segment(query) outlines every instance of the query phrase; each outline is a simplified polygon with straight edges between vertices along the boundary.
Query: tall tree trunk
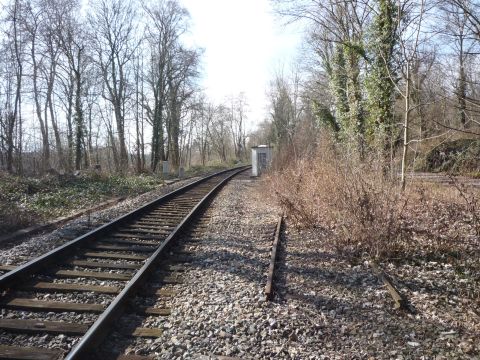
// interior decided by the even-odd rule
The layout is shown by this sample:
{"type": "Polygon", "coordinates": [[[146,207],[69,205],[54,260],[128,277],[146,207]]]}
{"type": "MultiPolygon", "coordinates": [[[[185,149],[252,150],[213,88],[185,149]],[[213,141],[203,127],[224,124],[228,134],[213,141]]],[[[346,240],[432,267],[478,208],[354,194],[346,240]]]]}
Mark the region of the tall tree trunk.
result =
{"type": "Polygon", "coordinates": [[[123,172],[127,170],[128,166],[128,154],[126,144],[125,134],[124,121],[123,115],[121,109],[121,104],[117,104],[115,111],[117,130],[119,143],[120,155],[120,171],[123,172]]]}
{"type": "Polygon", "coordinates": [[[38,88],[38,67],[35,50],[36,50],[36,34],[32,35],[31,55],[33,70],[32,78],[33,82],[34,98],[36,112],[40,127],[42,138],[42,171],[47,170],[50,166],[50,150],[48,128],[48,122],[45,117],[45,121],[42,117],[42,111],[39,98],[40,96],[38,88]]]}
{"type": "Polygon", "coordinates": [[[105,122],[107,129],[108,138],[111,145],[112,152],[114,161],[115,169],[118,169],[119,165],[120,167],[118,152],[116,147],[115,140],[112,129],[112,125],[110,123],[106,122],[105,122]]]}
{"type": "Polygon", "coordinates": [[[464,38],[462,34],[459,40],[459,73],[458,84],[457,95],[459,110],[459,115],[461,126],[465,128],[467,124],[466,117],[466,99],[467,87],[465,67],[464,54],[464,38]]]}
{"type": "MultiPolygon", "coordinates": [[[[47,89],[46,98],[45,111],[47,111],[47,107],[50,114],[50,120],[52,124],[52,127],[55,140],[55,144],[59,163],[61,168],[66,171],[67,165],[63,149],[60,133],[57,122],[55,116],[55,112],[53,100],[53,93],[55,81],[57,60],[56,59],[57,56],[55,51],[54,51],[51,42],[49,45],[50,65],[49,74],[47,82],[47,89]]],[[[45,118],[47,122],[47,114],[45,118]]]]}
{"type": "MultiPolygon", "coordinates": [[[[18,21],[19,1],[15,1],[13,16],[14,44],[15,69],[16,81],[15,85],[16,87],[14,102],[14,110],[7,113],[7,131],[6,138],[7,152],[6,156],[7,170],[9,173],[13,173],[13,168],[14,162],[13,155],[15,148],[15,140],[14,135],[16,127],[17,129],[17,135],[19,137],[19,144],[17,144],[17,151],[21,151],[22,144],[21,135],[21,127],[19,132],[19,128],[18,124],[21,120],[21,94],[23,71],[23,67],[22,60],[20,56],[19,41],[17,23],[18,21]]],[[[17,160],[21,162],[21,158],[17,160]]]]}
{"type": "Polygon", "coordinates": [[[68,83],[67,103],[68,101],[66,117],[67,121],[67,143],[68,149],[67,168],[67,172],[71,172],[73,168],[73,164],[74,152],[73,154],[74,147],[74,143],[73,138],[74,134],[72,121],[73,115],[73,110],[74,104],[73,106],[74,88],[73,77],[74,76],[70,75],[69,84],[68,83]]]}
{"type": "Polygon", "coordinates": [[[128,166],[128,156],[125,138],[125,121],[123,108],[124,104],[124,95],[125,79],[123,75],[123,66],[118,63],[118,73],[117,70],[117,61],[120,61],[115,55],[111,60],[111,84],[107,81],[107,85],[114,111],[116,123],[119,145],[120,154],[119,155],[119,167],[117,171],[123,172],[127,170],[128,166]]]}
{"type": "Polygon", "coordinates": [[[93,146],[92,135],[93,131],[92,124],[93,123],[92,110],[93,104],[90,103],[88,106],[88,123],[87,146],[86,148],[88,149],[87,154],[88,162],[88,166],[92,166],[91,165],[93,161],[94,154],[93,153],[93,146]]]}
{"type": "Polygon", "coordinates": [[[170,125],[169,143],[170,147],[169,158],[171,161],[172,168],[174,171],[178,171],[180,164],[179,138],[180,130],[179,118],[180,116],[176,100],[174,100],[172,106],[173,109],[171,114],[170,125]]]}
{"type": "Polygon", "coordinates": [[[139,109],[139,61],[137,56],[137,63],[135,75],[136,92],[135,93],[136,97],[135,102],[135,115],[136,137],[136,159],[137,173],[139,174],[143,171],[142,167],[141,154],[140,146],[141,148],[140,133],[140,127],[139,120],[140,122],[139,109]]]}
{"type": "Polygon", "coordinates": [[[406,164],[408,152],[409,138],[409,134],[410,112],[411,112],[410,105],[410,84],[411,81],[410,76],[410,65],[407,60],[406,78],[405,99],[404,129],[403,144],[402,164],[401,173],[401,188],[403,192],[406,187],[406,164]]]}
{"type": "Polygon", "coordinates": [[[153,121],[152,144],[152,152],[151,167],[153,172],[155,172],[160,161],[166,160],[165,159],[164,132],[163,127],[163,103],[158,94],[155,100],[153,121]]]}
{"type": "Polygon", "coordinates": [[[335,112],[336,122],[341,125],[341,129],[346,132],[348,128],[348,119],[349,107],[347,93],[347,77],[345,53],[344,46],[337,44],[335,47],[332,61],[330,86],[331,86],[334,97],[335,105],[335,112]]]}
{"type": "Polygon", "coordinates": [[[22,94],[19,89],[18,98],[18,117],[16,121],[16,125],[17,129],[16,132],[18,141],[15,147],[16,151],[16,162],[17,172],[19,175],[23,175],[23,131],[22,106],[22,94]]]}
{"type": "Polygon", "coordinates": [[[6,125],[7,130],[5,136],[6,148],[6,160],[7,170],[9,173],[13,173],[13,154],[15,146],[14,143],[14,133],[15,129],[16,117],[15,112],[9,112],[6,116],[7,127],[6,125]]]}
{"type": "MultiPolygon", "coordinates": [[[[84,128],[83,119],[83,112],[81,100],[81,76],[79,71],[76,71],[75,76],[75,83],[76,87],[75,94],[75,125],[76,129],[75,144],[75,170],[80,170],[81,168],[82,155],[83,133],[84,128]]],[[[80,64],[80,55],[78,60],[80,64]]]]}
{"type": "MultiPolygon", "coordinates": [[[[143,97],[144,91],[144,84],[143,75],[141,78],[141,95],[142,93],[141,102],[141,139],[141,155],[142,169],[145,169],[146,163],[145,154],[144,133],[144,95],[143,97]]],[[[142,74],[144,69],[143,64],[143,55],[142,58],[142,66],[141,64],[142,74]]]]}
{"type": "Polygon", "coordinates": [[[347,57],[346,61],[347,67],[347,89],[349,109],[348,120],[350,131],[350,135],[357,141],[360,157],[363,158],[365,150],[365,124],[364,113],[362,101],[362,91],[360,81],[360,72],[359,55],[355,50],[348,46],[346,53],[347,57]]]}

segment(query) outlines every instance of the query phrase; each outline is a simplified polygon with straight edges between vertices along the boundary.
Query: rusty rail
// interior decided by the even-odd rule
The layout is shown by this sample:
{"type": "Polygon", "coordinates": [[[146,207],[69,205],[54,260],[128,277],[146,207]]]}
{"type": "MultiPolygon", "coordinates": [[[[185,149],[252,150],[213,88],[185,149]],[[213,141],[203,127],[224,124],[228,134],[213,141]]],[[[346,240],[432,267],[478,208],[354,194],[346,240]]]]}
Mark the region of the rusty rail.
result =
{"type": "Polygon", "coordinates": [[[6,235],[0,236],[0,244],[4,244],[9,243],[20,240],[28,236],[34,235],[44,231],[50,230],[65,223],[69,221],[91,213],[97,211],[101,210],[114,205],[126,199],[123,197],[118,197],[113,199],[105,201],[100,204],[90,208],[81,210],[76,212],[69,215],[60,217],[43,224],[35,225],[22,229],[16,231],[12,233],[6,235]]]}
{"type": "Polygon", "coordinates": [[[278,251],[278,247],[280,240],[280,233],[283,219],[283,215],[281,215],[278,220],[277,226],[276,228],[274,240],[272,246],[270,262],[265,290],[266,302],[272,299],[273,293],[273,283],[275,267],[276,260],[278,251]]]}

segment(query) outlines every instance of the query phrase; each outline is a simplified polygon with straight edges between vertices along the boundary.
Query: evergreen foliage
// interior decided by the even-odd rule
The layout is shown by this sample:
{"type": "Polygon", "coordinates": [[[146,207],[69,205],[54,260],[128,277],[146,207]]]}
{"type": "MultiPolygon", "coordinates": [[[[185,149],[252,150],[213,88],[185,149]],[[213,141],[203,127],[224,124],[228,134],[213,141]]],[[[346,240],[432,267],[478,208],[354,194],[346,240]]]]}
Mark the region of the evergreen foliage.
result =
{"type": "Polygon", "coordinates": [[[347,81],[346,64],[344,50],[344,46],[337,44],[335,46],[333,57],[332,57],[330,81],[332,94],[334,98],[335,106],[335,118],[340,130],[343,130],[348,127],[348,119],[349,107],[347,93],[347,81]]]}
{"type": "Polygon", "coordinates": [[[396,25],[397,9],[394,1],[390,0],[377,0],[377,12],[374,18],[370,29],[368,43],[369,61],[367,74],[365,85],[367,92],[367,116],[366,123],[367,141],[371,144],[375,143],[385,150],[388,146],[389,140],[392,134],[395,88],[393,81],[395,77],[394,62],[394,50],[397,43],[396,25]]]}
{"type": "Polygon", "coordinates": [[[329,108],[320,102],[312,99],[313,103],[313,107],[315,115],[319,123],[325,125],[330,128],[334,133],[336,137],[340,131],[340,125],[335,117],[329,108]]]}

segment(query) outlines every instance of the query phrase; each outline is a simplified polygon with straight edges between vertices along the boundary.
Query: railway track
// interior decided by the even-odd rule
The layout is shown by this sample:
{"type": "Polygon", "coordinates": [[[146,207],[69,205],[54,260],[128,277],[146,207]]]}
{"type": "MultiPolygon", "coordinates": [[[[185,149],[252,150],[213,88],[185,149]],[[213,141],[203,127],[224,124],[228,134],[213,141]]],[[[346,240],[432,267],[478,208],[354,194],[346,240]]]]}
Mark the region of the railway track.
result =
{"type": "Polygon", "coordinates": [[[130,337],[155,337],[159,329],[138,327],[119,329],[116,323],[126,310],[140,316],[164,316],[169,314],[169,309],[143,305],[139,306],[136,295],[172,296],[171,293],[145,286],[148,279],[155,278],[157,283],[167,283],[176,281],[168,273],[179,270],[167,258],[172,245],[212,197],[231,178],[248,167],[242,167],[209,176],[174,191],[136,210],[71,241],[21,266],[15,268],[0,276],[0,359],[89,359],[102,341],[115,329],[130,337]],[[58,340],[58,349],[50,346],[58,340]]]}
{"type": "MultiPolygon", "coordinates": [[[[137,294],[133,301],[136,308],[156,308],[156,314],[148,313],[139,313],[135,311],[124,312],[122,316],[117,319],[117,323],[120,324],[98,348],[95,360],[119,359],[124,360],[153,360],[157,351],[150,344],[162,337],[165,321],[173,321],[167,318],[175,307],[176,297],[189,286],[188,280],[184,283],[184,273],[191,271],[193,262],[197,259],[202,247],[200,243],[204,241],[204,231],[210,222],[209,207],[205,207],[202,211],[183,233],[175,243],[175,247],[170,250],[164,260],[154,273],[150,276],[147,289],[137,294]],[[128,334],[136,329],[145,329],[141,336],[132,337],[128,334]]],[[[182,345],[177,342],[178,347],[182,345]]]]}

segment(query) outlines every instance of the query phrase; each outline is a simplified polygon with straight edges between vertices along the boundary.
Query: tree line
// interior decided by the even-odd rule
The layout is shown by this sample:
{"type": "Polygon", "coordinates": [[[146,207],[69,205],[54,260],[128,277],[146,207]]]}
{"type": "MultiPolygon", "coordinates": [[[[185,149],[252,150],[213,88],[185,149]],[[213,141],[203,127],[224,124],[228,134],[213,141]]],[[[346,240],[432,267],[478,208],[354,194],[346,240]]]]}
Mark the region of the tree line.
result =
{"type": "MultiPolygon", "coordinates": [[[[294,138],[309,128],[328,128],[339,142],[344,144],[361,159],[373,151],[382,154],[385,173],[394,173],[395,159],[399,159],[403,188],[405,184],[405,173],[409,163],[422,144],[437,138],[446,141],[454,136],[479,137],[479,103],[478,60],[480,40],[480,2],[473,0],[365,0],[356,1],[272,0],[281,19],[306,22],[308,28],[307,49],[292,75],[278,74],[271,85],[272,125],[270,135],[278,144],[294,144],[294,138]]],[[[310,144],[315,143],[315,138],[311,138],[310,144]]]]}
{"type": "Polygon", "coordinates": [[[195,162],[204,164],[212,159],[224,161],[234,157],[240,159],[245,156],[246,142],[245,124],[247,104],[243,93],[231,98],[223,104],[214,104],[205,97],[199,84],[202,49],[185,44],[189,28],[189,13],[175,0],[144,1],[128,0],[91,0],[86,7],[81,0],[8,0],[3,5],[0,22],[0,168],[12,173],[44,173],[48,171],[69,172],[101,165],[114,172],[138,171],[158,171],[162,162],[168,160],[173,170],[195,162]]]}

